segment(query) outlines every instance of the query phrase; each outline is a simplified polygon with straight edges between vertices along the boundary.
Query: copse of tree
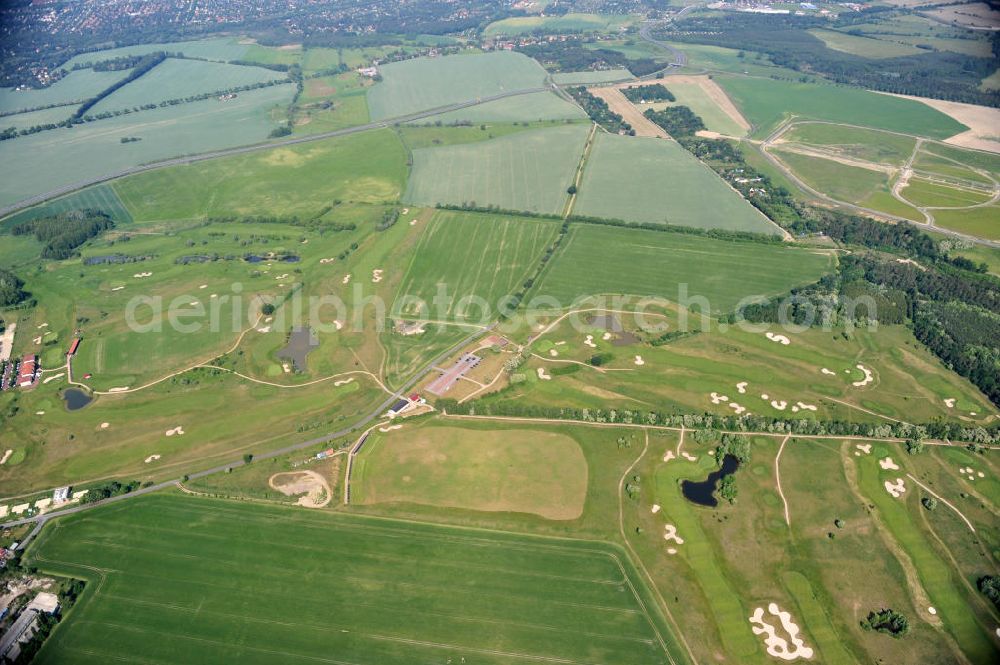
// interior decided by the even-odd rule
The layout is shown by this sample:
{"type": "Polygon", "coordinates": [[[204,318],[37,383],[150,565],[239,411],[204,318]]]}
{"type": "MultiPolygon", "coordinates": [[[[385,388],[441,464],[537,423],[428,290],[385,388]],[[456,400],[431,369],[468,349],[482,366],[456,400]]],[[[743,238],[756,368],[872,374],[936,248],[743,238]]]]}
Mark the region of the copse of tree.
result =
{"type": "Polygon", "coordinates": [[[860,622],[862,628],[867,631],[873,631],[888,634],[894,637],[901,637],[909,631],[909,626],[907,618],[902,614],[891,609],[882,609],[877,611],[873,611],[869,613],[866,619],[860,622]]]}
{"type": "Polygon", "coordinates": [[[583,86],[569,88],[568,90],[571,95],[581,106],[592,120],[610,133],[617,134],[621,133],[635,135],[635,131],[629,123],[625,122],[622,116],[612,111],[604,100],[593,95],[583,86]]]}
{"type": "MultiPolygon", "coordinates": [[[[0,308],[12,307],[21,303],[27,299],[29,295],[24,289],[24,281],[8,270],[0,269],[0,308]]],[[[0,331],[5,327],[1,319],[0,320],[0,331]]]]}
{"type": "Polygon", "coordinates": [[[988,575],[980,578],[977,582],[977,586],[980,592],[984,594],[994,605],[1000,611],[1000,577],[996,576],[988,575]]]}
{"type": "Polygon", "coordinates": [[[656,84],[637,86],[631,86],[621,89],[622,94],[630,101],[634,103],[657,101],[667,101],[671,102],[676,101],[675,97],[663,84],[657,83],[656,84]]]}
{"type": "Polygon", "coordinates": [[[647,118],[664,129],[669,135],[679,142],[687,138],[694,137],[697,131],[706,130],[703,120],[687,106],[674,106],[658,111],[651,109],[647,110],[644,114],[647,118]]]}
{"type": "Polygon", "coordinates": [[[77,248],[90,239],[114,227],[114,221],[103,211],[88,209],[63,213],[53,216],[23,222],[11,227],[12,235],[34,235],[36,239],[44,244],[41,256],[47,259],[62,260],[73,256],[77,248]]]}

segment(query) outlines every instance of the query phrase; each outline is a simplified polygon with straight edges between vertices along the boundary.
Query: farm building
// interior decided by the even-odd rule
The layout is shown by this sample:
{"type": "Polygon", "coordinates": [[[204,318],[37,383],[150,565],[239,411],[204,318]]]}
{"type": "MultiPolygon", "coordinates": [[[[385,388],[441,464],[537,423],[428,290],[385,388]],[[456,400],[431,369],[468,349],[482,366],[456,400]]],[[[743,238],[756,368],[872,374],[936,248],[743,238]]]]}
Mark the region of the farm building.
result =
{"type": "Polygon", "coordinates": [[[393,405],[388,411],[388,415],[391,417],[398,415],[403,412],[406,408],[410,406],[411,402],[406,399],[401,399],[396,402],[393,405]]]}
{"type": "Polygon", "coordinates": [[[75,338],[72,343],[66,356],[73,356],[77,353],[81,340],[80,338],[75,338]]]}

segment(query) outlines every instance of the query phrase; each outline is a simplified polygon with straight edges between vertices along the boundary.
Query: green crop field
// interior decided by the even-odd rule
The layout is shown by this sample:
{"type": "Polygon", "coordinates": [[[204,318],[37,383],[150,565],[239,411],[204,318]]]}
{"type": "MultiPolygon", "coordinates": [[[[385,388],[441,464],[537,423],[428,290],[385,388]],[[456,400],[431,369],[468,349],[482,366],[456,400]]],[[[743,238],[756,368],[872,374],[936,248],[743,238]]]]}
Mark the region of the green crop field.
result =
{"type": "Polygon", "coordinates": [[[508,122],[535,122],[553,120],[584,120],[588,117],[583,110],[550,92],[537,92],[498,100],[438,115],[419,121],[423,123],[434,123],[441,122],[445,124],[457,123],[508,122]]]}
{"type": "Polygon", "coordinates": [[[782,294],[795,286],[814,282],[830,269],[830,256],[804,249],[750,242],[726,241],[686,234],[580,224],[572,226],[562,247],[551,261],[533,295],[553,296],[566,307],[577,298],[603,294],[626,294],[677,299],[679,286],[686,283],[689,295],[707,297],[713,313],[728,312],[744,296],[782,294]]]}
{"type": "Polygon", "coordinates": [[[562,211],[567,198],[566,190],[572,183],[581,158],[589,128],[581,123],[528,131],[473,144],[413,150],[413,167],[405,198],[409,202],[428,205],[465,203],[482,207],[493,205],[503,209],[554,214],[562,211]]]}
{"type": "MultiPolygon", "coordinates": [[[[126,74],[120,71],[96,72],[88,69],[71,72],[55,83],[43,89],[17,91],[13,89],[0,89],[0,112],[7,113],[54,104],[68,104],[72,102],[80,102],[93,96],[123,78],[126,74]]],[[[64,118],[71,116],[72,109],[64,109],[64,118]]],[[[6,119],[0,118],[0,126],[7,127],[4,123],[6,119]]]]}
{"type": "Polygon", "coordinates": [[[967,130],[965,126],[942,113],[916,101],[847,87],[727,76],[720,76],[715,79],[725,90],[756,129],[752,136],[763,138],[792,114],[799,120],[807,119],[831,121],[942,139],[967,130]]]}
{"type": "Polygon", "coordinates": [[[142,164],[167,158],[264,141],[276,125],[271,114],[276,109],[284,110],[294,93],[294,86],[288,84],[242,93],[238,98],[224,103],[212,99],[77,125],[73,128],[48,131],[0,143],[0,161],[19,164],[18,169],[10,170],[0,182],[0,205],[5,205],[88,178],[111,174],[142,164]],[[140,138],[138,142],[123,144],[121,139],[127,137],[140,138]]]}
{"type": "Polygon", "coordinates": [[[771,153],[783,162],[807,184],[836,200],[851,203],[859,203],[879,191],[889,191],[889,176],[885,172],[845,164],[829,159],[815,157],[780,149],[772,149],[771,153]]]}
{"type": "Polygon", "coordinates": [[[922,50],[913,46],[893,41],[879,39],[875,36],[869,37],[856,36],[833,30],[814,29],[809,32],[821,40],[828,48],[866,58],[877,59],[899,57],[920,54],[922,50]]]}
{"type": "Polygon", "coordinates": [[[586,165],[574,212],[580,215],[609,218],[621,218],[630,221],[775,234],[779,230],[705,165],[674,142],[660,139],[627,137],[599,133],[586,165]]]}
{"type": "MultiPolygon", "coordinates": [[[[230,88],[277,80],[286,81],[287,77],[284,73],[256,67],[192,60],[169,58],[138,79],[121,88],[92,108],[88,113],[93,115],[127,109],[174,99],[182,99],[199,94],[223,90],[230,88]]],[[[229,100],[218,104],[227,104],[234,100],[229,100]]]]}
{"type": "Polygon", "coordinates": [[[113,186],[137,220],[187,219],[229,214],[299,216],[315,215],[338,199],[368,203],[397,201],[405,183],[405,155],[402,145],[390,129],[316,142],[157,170],[116,181],[113,186]]]}
{"type": "Polygon", "coordinates": [[[836,155],[871,162],[896,166],[902,166],[910,157],[917,141],[913,138],[885,132],[825,123],[802,123],[794,126],[781,137],[782,141],[822,148],[836,155]]]}
{"type": "Polygon", "coordinates": [[[539,262],[544,251],[554,240],[559,225],[555,221],[523,219],[500,216],[442,211],[437,213],[423,231],[399,290],[393,310],[404,315],[436,319],[490,318],[503,297],[515,293],[539,262]],[[449,300],[448,304],[439,306],[435,297],[443,288],[449,300]],[[488,304],[488,312],[481,311],[480,302],[488,304]]]}
{"type": "Polygon", "coordinates": [[[42,568],[90,580],[84,597],[40,652],[37,662],[101,661],[117,653],[136,659],[212,663],[235,657],[246,663],[297,662],[406,663],[459,661],[488,663],[565,658],[577,661],[668,663],[668,633],[630,563],[616,548],[596,542],[549,539],[329,514],[305,513],[296,509],[168,495],[145,498],[124,508],[112,506],[85,517],[71,517],[43,535],[32,552],[42,568]],[[413,563],[403,575],[400,563],[413,563]]]}
{"type": "Polygon", "coordinates": [[[503,51],[482,54],[449,56],[438,58],[418,58],[388,64],[381,67],[383,81],[371,88],[368,94],[368,101],[372,119],[380,120],[508,92],[543,87],[546,73],[537,62],[521,54],[503,51]]]}
{"type": "Polygon", "coordinates": [[[41,125],[56,124],[69,118],[79,107],[74,104],[62,106],[35,111],[0,117],[0,128],[5,130],[12,127],[21,130],[41,125]]]}
{"type": "Polygon", "coordinates": [[[74,193],[19,212],[6,218],[0,222],[0,232],[22,222],[76,210],[91,209],[100,210],[107,214],[118,224],[129,224],[133,221],[131,215],[119,198],[113,186],[105,184],[78,191],[74,193]]]}
{"type": "Polygon", "coordinates": [[[902,196],[916,205],[923,207],[952,207],[959,208],[977,205],[988,202],[992,196],[992,192],[981,189],[973,189],[965,187],[954,187],[919,178],[911,178],[908,182],[907,187],[900,192],[902,196]]]}
{"type": "Polygon", "coordinates": [[[935,225],[970,235],[993,240],[1000,240],[1000,206],[994,205],[964,210],[934,210],[935,225]]]}
{"type": "Polygon", "coordinates": [[[507,429],[490,432],[478,432],[459,427],[425,424],[387,433],[373,432],[355,463],[352,478],[352,502],[360,504],[407,503],[493,512],[529,513],[553,520],[570,520],[581,517],[587,493],[588,477],[587,462],[578,443],[565,434],[527,429],[507,429]]]}
{"type": "Polygon", "coordinates": [[[243,59],[252,42],[241,42],[235,38],[220,37],[189,41],[162,43],[140,44],[80,54],[64,63],[63,67],[68,69],[78,65],[100,62],[123,56],[141,55],[159,51],[174,53],[181,53],[187,57],[217,61],[227,61],[243,59]]]}
{"type": "Polygon", "coordinates": [[[627,69],[612,69],[607,70],[572,72],[564,72],[553,74],[553,80],[560,85],[587,85],[628,80],[634,80],[635,78],[627,69]]]}
{"type": "Polygon", "coordinates": [[[535,32],[616,32],[636,22],[637,18],[632,16],[588,14],[582,13],[569,13],[561,16],[543,17],[536,16],[508,18],[491,23],[484,31],[484,36],[491,37],[501,35],[512,36],[535,32]]]}

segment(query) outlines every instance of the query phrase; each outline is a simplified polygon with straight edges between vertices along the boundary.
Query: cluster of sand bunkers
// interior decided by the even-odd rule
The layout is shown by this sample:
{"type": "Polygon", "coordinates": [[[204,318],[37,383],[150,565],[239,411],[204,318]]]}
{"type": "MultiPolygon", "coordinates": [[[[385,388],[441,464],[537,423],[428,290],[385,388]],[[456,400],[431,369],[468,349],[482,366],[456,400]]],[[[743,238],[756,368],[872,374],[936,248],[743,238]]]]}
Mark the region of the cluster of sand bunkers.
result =
{"type": "Polygon", "coordinates": [[[139,279],[146,278],[151,276],[154,274],[151,272],[140,272],[142,273],[137,273],[133,275],[134,278],[139,279]]]}
{"type": "Polygon", "coordinates": [[[970,466],[965,467],[959,467],[959,473],[969,481],[975,481],[977,477],[981,479],[985,477],[985,473],[981,471],[977,471],[970,466]]]}
{"type": "Polygon", "coordinates": [[[767,606],[767,614],[777,619],[787,638],[779,635],[777,626],[765,614],[764,607],[757,607],[749,618],[754,635],[764,635],[764,642],[768,655],[787,661],[793,661],[800,658],[811,659],[814,652],[812,648],[806,645],[803,639],[799,636],[800,632],[799,626],[793,621],[790,613],[782,610],[777,604],[772,602],[767,606]]]}
{"type": "Polygon", "coordinates": [[[165,432],[165,436],[170,437],[177,435],[179,436],[185,434],[183,427],[177,425],[177,427],[170,429],[165,432]]]}
{"type": "Polygon", "coordinates": [[[883,483],[886,490],[893,498],[901,498],[907,489],[903,478],[896,478],[896,481],[886,481],[883,483]]]}
{"type": "Polygon", "coordinates": [[[384,270],[380,269],[374,269],[372,272],[372,283],[377,283],[381,282],[383,278],[384,270]]]}

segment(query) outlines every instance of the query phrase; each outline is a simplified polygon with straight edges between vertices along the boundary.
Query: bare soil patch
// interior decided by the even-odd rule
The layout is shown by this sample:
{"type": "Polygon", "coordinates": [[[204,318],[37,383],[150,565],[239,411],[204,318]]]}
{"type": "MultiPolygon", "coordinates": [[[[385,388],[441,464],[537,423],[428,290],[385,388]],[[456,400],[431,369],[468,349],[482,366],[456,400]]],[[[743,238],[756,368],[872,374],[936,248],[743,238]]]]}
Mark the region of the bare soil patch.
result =
{"type": "Polygon", "coordinates": [[[323,476],[313,471],[297,471],[277,473],[270,477],[268,481],[269,486],[287,496],[304,495],[297,500],[297,505],[309,508],[323,508],[331,502],[333,494],[328,482],[323,476]]]}
{"type": "Polygon", "coordinates": [[[641,111],[616,88],[591,88],[589,92],[604,100],[612,111],[622,116],[625,121],[630,124],[635,131],[637,136],[644,137],[667,138],[667,134],[664,130],[644,116],[641,111]]]}

